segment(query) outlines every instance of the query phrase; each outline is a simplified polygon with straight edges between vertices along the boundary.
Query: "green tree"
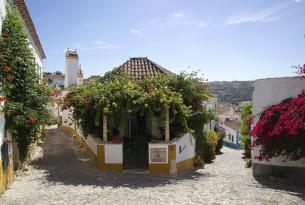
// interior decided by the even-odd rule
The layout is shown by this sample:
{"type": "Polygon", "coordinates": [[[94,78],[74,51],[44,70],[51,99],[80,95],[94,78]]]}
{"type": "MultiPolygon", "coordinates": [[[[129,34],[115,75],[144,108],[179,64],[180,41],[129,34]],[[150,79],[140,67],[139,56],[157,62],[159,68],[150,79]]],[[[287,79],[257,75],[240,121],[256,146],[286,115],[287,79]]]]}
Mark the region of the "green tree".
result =
{"type": "Polygon", "coordinates": [[[60,71],[58,70],[54,72],[53,75],[62,76],[64,76],[64,74],[60,71]]]}
{"type": "Polygon", "coordinates": [[[0,38],[0,74],[2,77],[1,81],[3,85],[3,92],[7,99],[4,109],[6,122],[5,125],[5,129],[11,132],[13,138],[17,141],[20,153],[20,157],[22,161],[27,157],[29,145],[36,140],[41,130],[41,126],[45,124],[48,118],[48,111],[46,107],[50,99],[50,91],[46,86],[39,84],[39,77],[36,71],[36,63],[32,51],[29,46],[28,36],[23,29],[18,13],[7,8],[7,14],[3,22],[2,30],[2,34],[0,38]]]}
{"type": "Polygon", "coordinates": [[[241,143],[245,153],[245,157],[247,158],[251,158],[251,136],[249,136],[249,133],[251,129],[252,113],[252,106],[251,104],[247,104],[243,107],[241,116],[242,124],[240,129],[241,139],[241,143]]]}

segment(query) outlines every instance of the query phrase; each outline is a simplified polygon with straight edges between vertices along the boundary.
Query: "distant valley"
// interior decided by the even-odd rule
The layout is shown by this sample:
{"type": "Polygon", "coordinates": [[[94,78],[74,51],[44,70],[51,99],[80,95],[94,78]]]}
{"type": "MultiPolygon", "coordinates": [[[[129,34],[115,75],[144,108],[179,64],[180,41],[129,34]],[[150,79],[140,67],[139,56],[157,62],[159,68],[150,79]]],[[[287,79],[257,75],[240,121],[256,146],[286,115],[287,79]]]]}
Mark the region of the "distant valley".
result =
{"type": "Polygon", "coordinates": [[[252,95],[254,87],[254,82],[252,81],[215,81],[213,82],[209,82],[208,85],[208,89],[211,94],[217,95],[217,99],[219,103],[231,103],[233,104],[244,101],[251,101],[252,99],[252,95]]]}

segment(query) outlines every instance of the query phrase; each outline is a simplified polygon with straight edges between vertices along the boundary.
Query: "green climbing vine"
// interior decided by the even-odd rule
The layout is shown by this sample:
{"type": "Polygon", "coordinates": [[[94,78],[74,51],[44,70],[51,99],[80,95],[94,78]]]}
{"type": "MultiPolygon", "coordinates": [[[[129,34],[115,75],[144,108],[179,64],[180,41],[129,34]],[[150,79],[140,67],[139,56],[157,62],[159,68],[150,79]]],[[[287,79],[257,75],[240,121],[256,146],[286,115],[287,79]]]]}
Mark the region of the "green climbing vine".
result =
{"type": "Polygon", "coordinates": [[[7,9],[7,14],[3,22],[2,30],[0,40],[0,69],[1,83],[3,87],[3,93],[5,96],[5,105],[4,109],[6,122],[5,123],[5,129],[11,132],[13,139],[15,139],[18,144],[20,155],[22,161],[27,157],[29,145],[36,140],[41,130],[41,126],[46,124],[48,117],[47,105],[50,99],[50,92],[47,87],[39,83],[39,77],[36,71],[36,63],[32,51],[29,46],[28,38],[26,33],[23,29],[21,21],[17,12],[7,9]]]}
{"type": "Polygon", "coordinates": [[[143,81],[135,82],[127,74],[116,68],[112,71],[108,72],[103,76],[88,83],[79,88],[74,88],[65,96],[64,101],[63,109],[74,109],[73,116],[75,120],[80,126],[84,134],[100,134],[102,119],[102,113],[106,113],[112,120],[116,124],[121,124],[121,120],[126,118],[132,113],[148,113],[148,116],[159,116],[161,120],[165,119],[166,108],[170,108],[170,115],[172,127],[171,128],[171,138],[177,134],[182,132],[191,131],[195,129],[203,129],[203,127],[199,128],[190,124],[200,118],[204,120],[208,120],[208,113],[203,105],[204,101],[210,100],[206,90],[206,85],[201,78],[197,77],[197,73],[182,73],[178,75],[160,75],[154,78],[147,77],[143,81]]]}

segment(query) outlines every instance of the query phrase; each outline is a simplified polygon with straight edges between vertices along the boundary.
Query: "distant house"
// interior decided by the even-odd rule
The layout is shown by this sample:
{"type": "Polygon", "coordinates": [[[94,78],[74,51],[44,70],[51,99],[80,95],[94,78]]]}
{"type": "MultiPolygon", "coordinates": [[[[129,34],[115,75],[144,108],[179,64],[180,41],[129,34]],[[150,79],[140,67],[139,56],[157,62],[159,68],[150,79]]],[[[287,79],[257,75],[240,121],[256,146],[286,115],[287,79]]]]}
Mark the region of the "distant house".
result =
{"type": "Polygon", "coordinates": [[[239,148],[240,146],[240,133],[241,121],[235,119],[233,120],[227,120],[223,122],[220,122],[219,126],[225,131],[225,138],[223,139],[224,145],[230,147],[235,148],[239,148]]]}
{"type": "MultiPolygon", "coordinates": [[[[216,115],[217,109],[217,96],[213,95],[210,95],[213,97],[210,101],[206,102],[204,106],[205,106],[208,111],[213,112],[214,115],[216,115]]],[[[217,123],[216,119],[214,119],[209,121],[204,125],[204,127],[205,129],[210,130],[214,130],[217,125],[217,123]]]]}
{"type": "Polygon", "coordinates": [[[48,74],[44,74],[43,78],[45,83],[46,84],[50,87],[63,88],[64,86],[64,76],[58,75],[48,74]]]}

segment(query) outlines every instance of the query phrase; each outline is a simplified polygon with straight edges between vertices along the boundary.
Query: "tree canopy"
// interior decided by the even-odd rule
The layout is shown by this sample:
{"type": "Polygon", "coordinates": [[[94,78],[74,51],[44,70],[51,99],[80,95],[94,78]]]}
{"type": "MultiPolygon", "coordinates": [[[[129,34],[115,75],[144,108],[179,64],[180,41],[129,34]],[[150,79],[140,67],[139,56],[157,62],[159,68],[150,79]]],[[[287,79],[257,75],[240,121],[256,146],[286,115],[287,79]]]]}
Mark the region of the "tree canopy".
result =
{"type": "Polygon", "coordinates": [[[184,132],[193,130],[190,124],[190,119],[195,116],[199,116],[207,119],[207,111],[203,105],[205,101],[210,99],[207,93],[207,87],[203,80],[197,76],[195,72],[190,74],[184,73],[177,75],[160,75],[154,78],[147,77],[142,81],[135,82],[126,74],[116,67],[113,71],[107,72],[104,76],[91,81],[81,87],[71,89],[64,99],[64,109],[74,108],[73,116],[76,121],[80,124],[84,134],[99,133],[101,122],[101,113],[107,113],[115,122],[119,122],[135,111],[141,113],[147,112],[154,115],[160,116],[161,120],[165,119],[166,108],[170,108],[170,117],[174,120],[176,132],[184,132]]]}

